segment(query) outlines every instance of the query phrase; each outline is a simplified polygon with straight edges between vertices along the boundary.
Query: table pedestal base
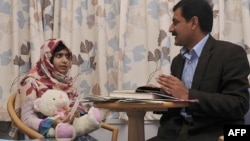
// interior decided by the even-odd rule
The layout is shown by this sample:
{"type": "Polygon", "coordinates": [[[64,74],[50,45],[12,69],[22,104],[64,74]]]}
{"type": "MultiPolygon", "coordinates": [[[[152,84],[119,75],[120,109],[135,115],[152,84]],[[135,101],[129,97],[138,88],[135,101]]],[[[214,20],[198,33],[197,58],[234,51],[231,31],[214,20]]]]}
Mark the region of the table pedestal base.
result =
{"type": "Polygon", "coordinates": [[[128,117],[128,141],[145,141],[144,124],[144,117],[147,111],[165,111],[169,108],[177,108],[187,107],[189,103],[190,102],[178,101],[180,102],[175,101],[171,102],[159,102],[159,101],[155,103],[152,101],[154,103],[146,103],[144,104],[135,102],[133,103],[114,102],[94,103],[94,107],[99,108],[104,108],[109,109],[115,111],[126,112],[126,113],[128,117]]]}
{"type": "Polygon", "coordinates": [[[144,126],[144,117],[146,112],[144,111],[131,110],[126,112],[128,117],[128,141],[145,141],[144,126]]]}

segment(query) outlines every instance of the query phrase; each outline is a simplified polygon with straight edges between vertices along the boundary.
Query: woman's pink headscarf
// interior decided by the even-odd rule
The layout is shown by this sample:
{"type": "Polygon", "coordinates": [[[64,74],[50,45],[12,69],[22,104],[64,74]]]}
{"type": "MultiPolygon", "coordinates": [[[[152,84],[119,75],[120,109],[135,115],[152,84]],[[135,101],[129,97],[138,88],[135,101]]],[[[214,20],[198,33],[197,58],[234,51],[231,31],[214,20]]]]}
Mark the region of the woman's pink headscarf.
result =
{"type": "MultiPolygon", "coordinates": [[[[40,58],[35,67],[31,69],[21,82],[18,91],[17,99],[15,107],[20,108],[22,104],[27,98],[36,99],[36,98],[41,96],[43,93],[49,89],[54,89],[61,90],[68,93],[69,98],[71,99],[77,96],[76,94],[76,90],[73,86],[72,77],[62,74],[55,70],[54,66],[55,65],[51,64],[50,60],[55,49],[59,43],[61,43],[65,45],[62,40],[58,39],[48,39],[41,47],[40,54],[40,58]]],[[[70,50],[68,49],[71,56],[71,64],[72,62],[72,54],[70,50]]]]}

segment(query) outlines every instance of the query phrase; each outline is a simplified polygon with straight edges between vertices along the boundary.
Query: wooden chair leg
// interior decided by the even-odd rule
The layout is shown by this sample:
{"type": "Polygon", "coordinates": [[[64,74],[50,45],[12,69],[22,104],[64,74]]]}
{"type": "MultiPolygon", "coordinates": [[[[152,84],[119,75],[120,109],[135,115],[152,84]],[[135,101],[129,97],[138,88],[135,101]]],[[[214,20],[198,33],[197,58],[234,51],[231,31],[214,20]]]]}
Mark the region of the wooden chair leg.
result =
{"type": "Polygon", "coordinates": [[[110,125],[106,123],[102,123],[101,126],[101,127],[110,131],[112,131],[112,141],[117,141],[118,135],[118,128],[114,126],[110,125]]]}

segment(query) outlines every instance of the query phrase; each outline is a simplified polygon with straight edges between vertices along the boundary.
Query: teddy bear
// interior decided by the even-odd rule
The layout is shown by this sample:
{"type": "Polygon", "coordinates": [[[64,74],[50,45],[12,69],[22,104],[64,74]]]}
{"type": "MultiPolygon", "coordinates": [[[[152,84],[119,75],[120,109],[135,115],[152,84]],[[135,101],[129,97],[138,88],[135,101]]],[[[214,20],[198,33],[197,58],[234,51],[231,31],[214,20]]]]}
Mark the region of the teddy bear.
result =
{"type": "MultiPolygon", "coordinates": [[[[56,139],[63,138],[69,138],[72,140],[79,136],[81,136],[89,133],[99,128],[103,119],[102,114],[99,109],[92,107],[91,107],[88,112],[88,113],[82,116],[76,117],[74,119],[72,124],[66,123],[59,123],[55,128],[55,129],[51,127],[48,132],[46,136],[47,137],[55,137],[56,139]]],[[[69,109],[70,101],[67,94],[63,91],[57,90],[50,89],[52,90],[47,90],[41,97],[36,99],[34,102],[34,107],[35,111],[39,112],[48,117],[48,118],[55,119],[59,117],[67,116],[69,113],[67,109],[69,109]]]]}

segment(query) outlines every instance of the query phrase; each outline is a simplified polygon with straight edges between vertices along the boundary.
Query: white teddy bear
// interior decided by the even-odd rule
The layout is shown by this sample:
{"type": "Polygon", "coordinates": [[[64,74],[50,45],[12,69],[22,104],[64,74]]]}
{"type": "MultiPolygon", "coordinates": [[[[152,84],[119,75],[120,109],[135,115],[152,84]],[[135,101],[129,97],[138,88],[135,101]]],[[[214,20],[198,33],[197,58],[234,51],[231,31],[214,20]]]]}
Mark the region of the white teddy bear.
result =
{"type": "MultiPolygon", "coordinates": [[[[71,138],[72,140],[77,137],[80,136],[87,134],[99,128],[103,117],[102,118],[101,113],[97,108],[91,107],[88,112],[89,113],[79,117],[75,117],[72,125],[68,123],[60,123],[56,126],[55,130],[54,128],[50,128],[46,136],[48,137],[65,138],[71,138]]],[[[49,118],[54,119],[59,117],[60,116],[66,116],[68,113],[66,109],[68,109],[70,104],[70,101],[67,94],[65,92],[58,90],[47,90],[41,97],[35,100],[34,104],[34,108],[37,112],[41,112],[41,113],[49,118]]]]}

